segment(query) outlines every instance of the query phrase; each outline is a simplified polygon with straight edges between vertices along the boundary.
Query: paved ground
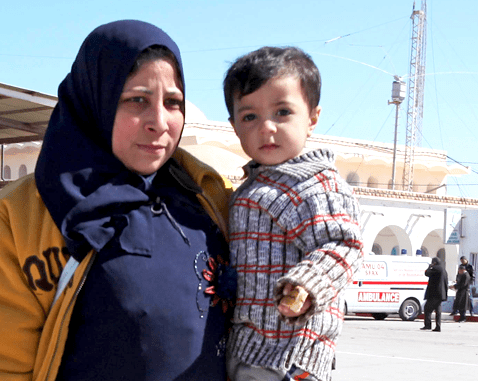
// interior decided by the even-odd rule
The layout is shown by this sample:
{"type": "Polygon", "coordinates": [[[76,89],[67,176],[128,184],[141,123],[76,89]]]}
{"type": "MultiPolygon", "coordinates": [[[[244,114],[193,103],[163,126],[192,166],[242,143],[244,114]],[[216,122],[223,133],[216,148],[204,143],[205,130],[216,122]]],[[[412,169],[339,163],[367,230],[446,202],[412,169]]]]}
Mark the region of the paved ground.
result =
{"type": "Polygon", "coordinates": [[[397,317],[392,316],[383,321],[377,321],[370,317],[364,317],[346,316],[342,334],[339,339],[336,353],[337,361],[337,369],[332,372],[332,381],[376,381],[431,380],[438,381],[467,380],[478,379],[478,322],[457,323],[447,314],[443,315],[442,332],[420,331],[424,320],[418,319],[413,322],[402,321],[397,317]]]}

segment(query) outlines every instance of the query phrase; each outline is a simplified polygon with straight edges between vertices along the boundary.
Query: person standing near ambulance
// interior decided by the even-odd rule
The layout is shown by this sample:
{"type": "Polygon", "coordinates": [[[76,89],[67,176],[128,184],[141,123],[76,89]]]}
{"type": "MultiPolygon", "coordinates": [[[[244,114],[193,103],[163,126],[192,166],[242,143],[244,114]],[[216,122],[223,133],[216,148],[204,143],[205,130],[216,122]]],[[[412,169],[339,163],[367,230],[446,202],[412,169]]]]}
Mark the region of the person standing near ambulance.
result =
{"type": "Polygon", "coordinates": [[[441,314],[442,310],[441,305],[442,301],[447,300],[448,294],[448,276],[446,271],[443,267],[439,258],[435,256],[425,273],[425,275],[429,278],[427,288],[425,292],[425,296],[426,302],[424,308],[425,317],[424,322],[424,326],[420,330],[431,330],[431,315],[433,311],[435,311],[436,317],[436,327],[432,331],[441,332],[441,314]]]}
{"type": "Polygon", "coordinates": [[[465,314],[467,309],[469,306],[469,288],[471,279],[465,265],[460,265],[458,271],[457,279],[456,283],[452,288],[456,290],[456,294],[455,301],[456,307],[460,314],[459,322],[465,322],[466,320],[465,314]]]}

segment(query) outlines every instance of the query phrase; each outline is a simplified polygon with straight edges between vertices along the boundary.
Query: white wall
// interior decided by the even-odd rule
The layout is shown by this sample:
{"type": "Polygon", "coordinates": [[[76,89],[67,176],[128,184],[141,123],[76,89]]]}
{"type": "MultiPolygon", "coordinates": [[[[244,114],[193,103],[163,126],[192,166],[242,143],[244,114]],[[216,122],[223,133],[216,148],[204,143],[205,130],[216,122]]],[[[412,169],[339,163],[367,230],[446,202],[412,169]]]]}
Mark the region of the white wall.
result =
{"type": "MultiPolygon", "coordinates": [[[[451,279],[454,279],[456,271],[456,264],[459,258],[458,245],[443,244],[443,233],[446,204],[417,202],[406,200],[394,200],[358,195],[358,199],[362,209],[361,221],[365,252],[370,252],[374,243],[379,243],[383,250],[383,254],[390,254],[393,247],[399,246],[398,254],[403,249],[407,249],[407,255],[412,256],[416,255],[416,251],[425,246],[430,257],[436,257],[440,249],[444,249],[446,254],[445,259],[446,269],[451,279]]],[[[475,250],[478,254],[478,235],[475,244],[475,250]]],[[[477,225],[473,228],[478,230],[478,214],[475,218],[477,225]]]]}

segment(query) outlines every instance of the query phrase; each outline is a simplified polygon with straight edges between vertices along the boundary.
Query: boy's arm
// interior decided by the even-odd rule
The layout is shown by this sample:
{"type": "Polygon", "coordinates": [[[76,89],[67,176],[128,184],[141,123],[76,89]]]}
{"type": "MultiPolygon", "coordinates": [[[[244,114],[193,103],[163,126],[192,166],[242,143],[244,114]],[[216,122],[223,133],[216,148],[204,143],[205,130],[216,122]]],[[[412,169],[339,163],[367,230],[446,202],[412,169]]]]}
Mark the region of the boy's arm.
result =
{"type": "Polygon", "coordinates": [[[358,222],[359,216],[359,205],[353,194],[346,192],[326,192],[310,196],[290,213],[289,220],[293,222],[288,229],[296,235],[291,239],[301,252],[305,253],[302,260],[283,277],[279,279],[275,292],[275,298],[277,306],[283,296],[283,289],[288,284],[302,286],[309,294],[311,306],[306,313],[298,317],[285,319],[292,324],[303,324],[313,315],[325,311],[333,301],[352,280],[353,276],[358,269],[363,259],[361,230],[358,222]]]}

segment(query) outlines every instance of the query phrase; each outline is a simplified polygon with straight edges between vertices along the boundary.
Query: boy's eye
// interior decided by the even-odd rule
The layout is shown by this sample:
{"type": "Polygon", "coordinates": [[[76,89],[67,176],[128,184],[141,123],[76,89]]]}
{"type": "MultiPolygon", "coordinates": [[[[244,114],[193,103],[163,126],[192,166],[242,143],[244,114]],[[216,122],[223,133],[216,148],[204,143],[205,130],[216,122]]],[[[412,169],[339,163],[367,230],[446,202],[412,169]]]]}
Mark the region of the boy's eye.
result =
{"type": "Polygon", "coordinates": [[[281,116],[286,116],[291,114],[290,110],[286,109],[281,109],[278,111],[278,115],[281,116]]]}
{"type": "Polygon", "coordinates": [[[244,116],[243,119],[243,120],[247,122],[247,121],[251,121],[255,119],[257,117],[253,114],[248,114],[244,116]]]}

